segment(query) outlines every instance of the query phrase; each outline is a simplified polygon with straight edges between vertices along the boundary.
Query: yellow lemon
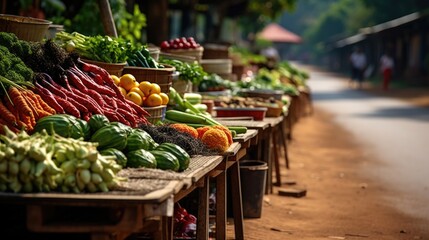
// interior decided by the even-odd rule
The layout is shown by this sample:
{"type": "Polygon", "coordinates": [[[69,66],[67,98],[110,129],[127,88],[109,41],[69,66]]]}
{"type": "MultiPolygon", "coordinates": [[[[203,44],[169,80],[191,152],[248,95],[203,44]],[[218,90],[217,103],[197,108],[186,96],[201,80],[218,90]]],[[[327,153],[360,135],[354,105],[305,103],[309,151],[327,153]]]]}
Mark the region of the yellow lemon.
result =
{"type": "Polygon", "coordinates": [[[126,99],[127,99],[135,103],[136,104],[141,106],[143,102],[142,98],[138,93],[134,92],[130,92],[126,95],[126,99]]]}
{"type": "Polygon", "coordinates": [[[151,90],[150,94],[159,94],[161,93],[161,89],[159,85],[156,83],[152,83],[151,88],[151,90]]]}
{"type": "Polygon", "coordinates": [[[162,99],[160,95],[158,94],[152,94],[148,96],[145,101],[145,105],[149,107],[154,107],[162,105],[162,99]]]}
{"type": "Polygon", "coordinates": [[[149,96],[151,91],[152,85],[150,82],[146,81],[141,81],[139,85],[139,89],[143,92],[145,96],[149,96]]]}
{"type": "Polygon", "coordinates": [[[134,76],[130,74],[125,74],[120,77],[120,86],[124,88],[124,89],[128,91],[132,88],[136,86],[136,80],[134,76]]]}
{"type": "Polygon", "coordinates": [[[139,87],[134,87],[130,89],[129,92],[134,92],[138,93],[141,97],[142,99],[146,97],[145,96],[143,92],[141,91],[139,87]]]}
{"type": "Polygon", "coordinates": [[[120,82],[120,78],[119,77],[115,75],[111,75],[111,77],[113,81],[116,86],[119,86],[120,82]]]}
{"type": "Polygon", "coordinates": [[[169,101],[169,98],[167,94],[165,93],[161,93],[159,94],[161,97],[162,101],[162,105],[167,105],[169,101]]]}
{"type": "Polygon", "coordinates": [[[126,96],[127,92],[124,88],[120,87],[118,87],[119,90],[123,96],[126,96]]]}

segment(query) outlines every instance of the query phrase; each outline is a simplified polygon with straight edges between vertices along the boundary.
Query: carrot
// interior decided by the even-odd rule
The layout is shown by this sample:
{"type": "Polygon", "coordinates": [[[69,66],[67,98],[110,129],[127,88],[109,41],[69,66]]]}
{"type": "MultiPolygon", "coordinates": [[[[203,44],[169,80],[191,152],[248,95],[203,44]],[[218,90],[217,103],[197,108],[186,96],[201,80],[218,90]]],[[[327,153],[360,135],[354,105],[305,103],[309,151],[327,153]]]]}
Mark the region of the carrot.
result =
{"type": "Polygon", "coordinates": [[[12,100],[13,104],[15,108],[19,113],[19,117],[27,126],[28,127],[32,129],[36,123],[35,118],[35,117],[32,110],[28,104],[26,100],[21,93],[16,87],[10,87],[8,91],[8,94],[12,100]]]}
{"type": "Polygon", "coordinates": [[[30,106],[32,106],[35,108],[33,109],[36,119],[37,120],[43,118],[43,117],[52,115],[52,114],[44,110],[41,106],[36,103],[30,95],[31,95],[32,92],[34,94],[32,91],[31,94],[29,90],[27,90],[22,92],[30,106]]]}
{"type": "Polygon", "coordinates": [[[83,113],[89,112],[88,108],[82,104],[80,103],[76,100],[72,98],[67,98],[67,102],[68,101],[74,106],[81,112],[81,117],[83,113]]]}
{"type": "Polygon", "coordinates": [[[35,82],[35,87],[36,85],[35,91],[43,100],[45,102],[56,111],[56,113],[62,114],[65,113],[64,108],[58,103],[54,97],[54,96],[50,91],[46,89],[42,86],[39,83],[35,82]]]}
{"type": "Polygon", "coordinates": [[[102,114],[103,112],[102,108],[99,105],[96,101],[87,94],[80,92],[81,91],[73,87],[71,87],[72,91],[71,92],[67,92],[68,98],[68,99],[71,98],[78,102],[82,104],[91,112],[95,114],[102,114]]]}
{"type": "Polygon", "coordinates": [[[79,78],[75,73],[69,70],[66,71],[69,80],[70,80],[73,85],[74,86],[82,92],[85,93],[89,92],[88,91],[88,89],[79,78]]]}
{"type": "Polygon", "coordinates": [[[14,114],[10,111],[9,110],[3,103],[0,98],[0,116],[5,120],[8,122],[13,123],[13,125],[16,125],[16,118],[14,114]]]}
{"type": "Polygon", "coordinates": [[[25,129],[28,128],[26,124],[22,121],[21,121],[19,117],[19,113],[17,112],[15,108],[9,100],[10,99],[5,98],[4,100],[4,104],[10,112],[14,115],[16,120],[16,124],[17,128],[21,129],[25,129]]]}
{"type": "Polygon", "coordinates": [[[16,133],[20,132],[19,131],[19,129],[7,122],[5,119],[1,118],[0,119],[0,125],[2,132],[3,130],[3,126],[6,126],[11,130],[16,133]]]}
{"type": "Polygon", "coordinates": [[[147,116],[149,116],[149,113],[140,106],[131,101],[127,99],[126,98],[126,103],[128,103],[137,113],[139,115],[142,117],[147,116]]]}
{"type": "Polygon", "coordinates": [[[113,100],[114,99],[110,97],[105,95],[102,95],[102,97],[105,103],[110,107],[115,110],[118,108],[117,102],[113,100]]]}
{"type": "Polygon", "coordinates": [[[88,89],[92,89],[95,90],[101,94],[109,95],[110,96],[114,96],[116,95],[114,91],[109,88],[108,88],[103,85],[97,83],[90,77],[83,72],[78,69],[77,67],[72,67],[74,68],[70,68],[70,72],[71,70],[81,81],[88,89]]]}
{"type": "Polygon", "coordinates": [[[129,122],[131,127],[137,127],[137,117],[132,114],[133,113],[128,112],[124,109],[120,108],[117,108],[116,111],[118,114],[123,115],[124,118],[129,122]]]}
{"type": "Polygon", "coordinates": [[[105,101],[103,99],[102,95],[100,94],[96,91],[92,89],[88,89],[88,92],[89,96],[93,98],[98,104],[101,108],[103,108],[105,103],[105,101]]]}
{"type": "Polygon", "coordinates": [[[104,111],[104,115],[108,118],[110,122],[118,122],[120,121],[118,117],[117,116],[118,114],[111,109],[105,108],[104,111]]]}
{"type": "Polygon", "coordinates": [[[51,113],[52,114],[56,114],[56,113],[55,109],[49,106],[41,97],[41,96],[33,92],[33,94],[31,95],[34,101],[39,104],[42,109],[43,109],[47,112],[51,113]]]}
{"type": "Polygon", "coordinates": [[[72,104],[68,101],[59,97],[60,96],[53,95],[54,99],[58,102],[58,104],[62,106],[65,112],[66,113],[67,113],[74,116],[75,117],[80,118],[81,116],[80,111],[72,104]]]}
{"type": "Polygon", "coordinates": [[[64,89],[63,87],[55,83],[50,76],[44,73],[41,73],[36,79],[37,83],[38,82],[47,89],[55,95],[56,95],[64,99],[68,98],[67,97],[66,93],[63,91],[64,89]]]}

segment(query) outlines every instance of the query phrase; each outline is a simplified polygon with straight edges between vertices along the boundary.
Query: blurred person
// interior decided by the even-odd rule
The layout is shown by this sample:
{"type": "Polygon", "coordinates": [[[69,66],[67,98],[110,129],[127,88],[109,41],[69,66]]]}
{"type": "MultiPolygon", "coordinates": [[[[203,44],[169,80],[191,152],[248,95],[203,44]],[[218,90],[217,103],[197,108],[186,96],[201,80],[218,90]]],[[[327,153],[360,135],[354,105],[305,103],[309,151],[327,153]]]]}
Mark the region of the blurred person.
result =
{"type": "Polygon", "coordinates": [[[386,53],[382,55],[380,59],[380,70],[383,76],[383,90],[388,90],[391,79],[394,66],[394,62],[392,57],[391,57],[389,53],[386,53]]]}
{"type": "Polygon", "coordinates": [[[356,47],[350,57],[351,69],[351,78],[352,84],[354,80],[357,84],[359,88],[362,88],[362,86],[364,78],[364,72],[367,66],[367,61],[366,56],[361,49],[362,48],[356,47]]]}
{"type": "Polygon", "coordinates": [[[267,48],[261,50],[261,55],[265,56],[267,60],[266,65],[266,66],[268,69],[272,69],[276,66],[280,59],[280,56],[278,50],[274,47],[271,46],[267,48]]]}

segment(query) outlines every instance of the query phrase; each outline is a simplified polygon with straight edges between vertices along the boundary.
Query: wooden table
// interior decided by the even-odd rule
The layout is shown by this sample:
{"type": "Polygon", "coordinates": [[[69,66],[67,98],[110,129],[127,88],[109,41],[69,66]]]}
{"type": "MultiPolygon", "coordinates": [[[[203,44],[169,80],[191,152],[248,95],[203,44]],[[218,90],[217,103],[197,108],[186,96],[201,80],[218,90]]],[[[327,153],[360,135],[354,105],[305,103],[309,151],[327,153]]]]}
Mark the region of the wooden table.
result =
{"type": "Polygon", "coordinates": [[[260,160],[266,162],[268,166],[268,171],[266,180],[266,184],[265,193],[267,194],[272,193],[272,154],[271,148],[272,142],[272,129],[283,121],[283,116],[274,118],[268,117],[261,121],[240,121],[234,120],[230,121],[226,120],[219,121],[223,124],[227,126],[244,126],[250,129],[254,129],[258,131],[258,137],[257,144],[253,146],[256,148],[256,156],[248,156],[254,158],[256,160],[260,160]]]}
{"type": "Polygon", "coordinates": [[[238,134],[234,139],[235,144],[238,144],[239,148],[235,148],[235,154],[225,154],[225,161],[221,164],[211,173],[211,177],[214,177],[216,181],[216,239],[226,239],[227,208],[227,174],[229,174],[231,179],[231,194],[234,223],[235,235],[235,239],[244,239],[244,229],[243,212],[241,192],[240,169],[239,160],[244,157],[252,139],[257,138],[258,130],[249,130],[244,134],[238,134]]]}
{"type": "Polygon", "coordinates": [[[124,239],[132,233],[141,232],[155,232],[154,239],[173,239],[172,232],[172,219],[174,208],[174,203],[197,187],[201,187],[199,201],[202,206],[198,214],[198,239],[208,239],[208,174],[224,161],[225,156],[199,156],[191,159],[190,167],[182,173],[174,173],[168,174],[161,179],[157,175],[157,169],[143,169],[123,170],[119,173],[129,175],[129,180],[116,191],[105,193],[87,193],[77,194],[55,193],[27,193],[23,194],[7,193],[0,193],[0,202],[3,206],[20,204],[26,206],[27,229],[34,232],[53,233],[87,233],[91,235],[91,239],[124,239]],[[159,189],[150,190],[134,189],[134,191],[129,191],[134,185],[156,183],[159,189]]]}

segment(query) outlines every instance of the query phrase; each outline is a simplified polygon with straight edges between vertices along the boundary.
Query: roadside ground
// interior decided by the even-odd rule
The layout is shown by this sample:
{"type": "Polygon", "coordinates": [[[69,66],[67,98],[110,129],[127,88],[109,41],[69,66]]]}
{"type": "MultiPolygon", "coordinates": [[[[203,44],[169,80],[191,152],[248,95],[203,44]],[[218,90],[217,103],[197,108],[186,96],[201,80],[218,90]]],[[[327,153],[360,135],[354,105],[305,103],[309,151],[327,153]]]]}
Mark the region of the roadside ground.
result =
{"type": "MultiPolygon", "coordinates": [[[[403,213],[389,205],[386,201],[386,197],[401,197],[398,193],[391,191],[379,183],[369,179],[361,169],[367,164],[378,161],[354,140],[351,134],[334,123],[330,114],[316,107],[313,115],[301,118],[294,128],[293,138],[289,145],[290,170],[286,170],[283,157],[280,161],[282,172],[282,183],[292,179],[297,182],[296,187],[301,187],[307,189],[307,196],[300,198],[287,197],[278,195],[279,187],[274,187],[274,194],[265,195],[261,218],[255,219],[245,219],[245,239],[253,240],[267,239],[271,240],[294,239],[363,239],[392,240],[429,239],[429,224],[426,220],[414,218],[403,213]]],[[[380,96],[397,98],[422,107],[429,107],[429,89],[394,89],[384,92],[373,87],[368,86],[362,90],[380,96]]],[[[228,239],[234,239],[232,223],[228,228],[228,239]]],[[[288,187],[284,183],[280,188],[288,187]]]]}

